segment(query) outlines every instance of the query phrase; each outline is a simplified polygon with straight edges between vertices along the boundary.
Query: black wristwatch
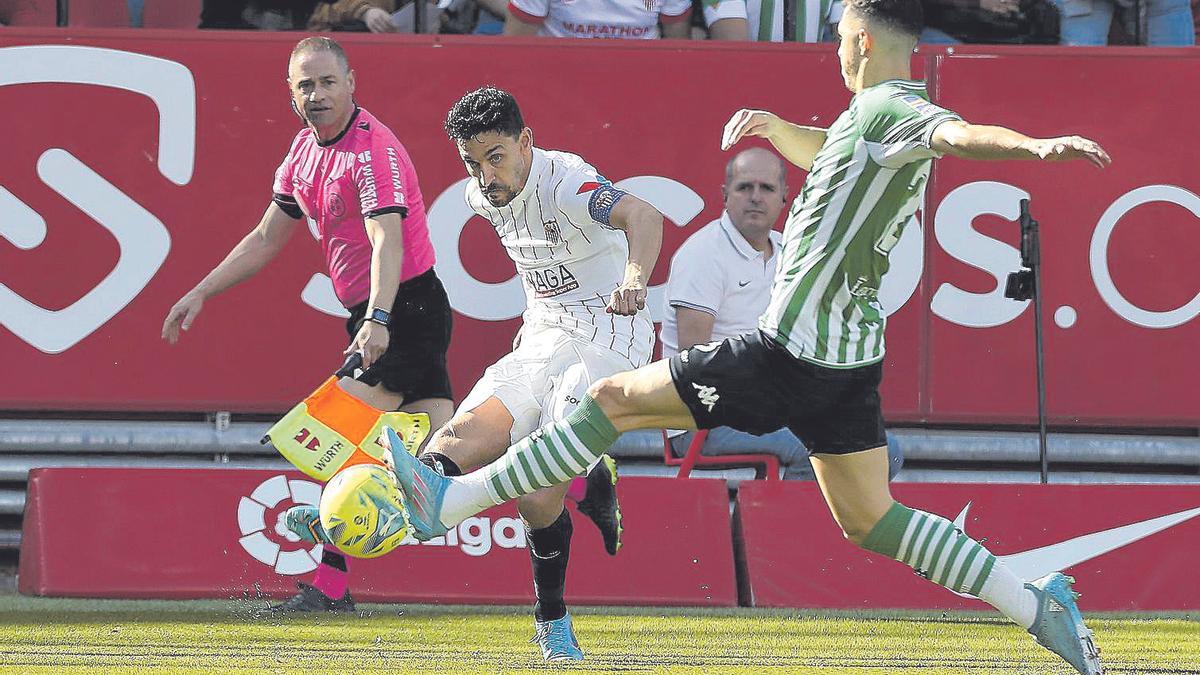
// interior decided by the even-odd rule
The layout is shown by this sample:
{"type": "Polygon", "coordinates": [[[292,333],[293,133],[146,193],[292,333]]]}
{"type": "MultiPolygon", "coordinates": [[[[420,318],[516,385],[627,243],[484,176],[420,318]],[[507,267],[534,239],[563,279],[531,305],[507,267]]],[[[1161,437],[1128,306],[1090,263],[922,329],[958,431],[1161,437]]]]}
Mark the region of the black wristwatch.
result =
{"type": "Polygon", "coordinates": [[[386,327],[390,324],[390,312],[377,307],[372,309],[370,313],[365,318],[366,321],[370,321],[386,327]]]}

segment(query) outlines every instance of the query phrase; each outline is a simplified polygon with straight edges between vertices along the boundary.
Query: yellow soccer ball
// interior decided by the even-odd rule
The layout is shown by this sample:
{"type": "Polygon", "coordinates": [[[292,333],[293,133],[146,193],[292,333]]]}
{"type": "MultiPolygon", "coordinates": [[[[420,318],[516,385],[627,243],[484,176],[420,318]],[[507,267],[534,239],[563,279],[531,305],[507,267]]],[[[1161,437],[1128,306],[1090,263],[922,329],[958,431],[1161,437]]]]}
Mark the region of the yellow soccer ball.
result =
{"type": "Polygon", "coordinates": [[[396,548],[407,535],[408,520],[403,493],[396,484],[394,476],[384,467],[376,465],[355,465],[339,472],[324,487],[319,506],[320,522],[334,545],[348,555],[360,558],[374,558],[385,554],[396,548]]]}

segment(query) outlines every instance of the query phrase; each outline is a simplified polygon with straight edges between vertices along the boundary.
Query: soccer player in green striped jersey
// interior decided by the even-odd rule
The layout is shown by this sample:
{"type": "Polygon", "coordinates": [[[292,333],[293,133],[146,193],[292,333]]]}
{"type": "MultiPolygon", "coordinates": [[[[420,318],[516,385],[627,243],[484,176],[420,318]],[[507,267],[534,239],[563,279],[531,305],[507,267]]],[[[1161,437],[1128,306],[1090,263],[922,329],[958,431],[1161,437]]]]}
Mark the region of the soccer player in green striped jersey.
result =
{"type": "Polygon", "coordinates": [[[919,203],[932,160],[946,154],[969,159],[1062,161],[1083,160],[1103,169],[1111,160],[1098,143],[1074,136],[1038,140],[1002,127],[975,125],[930,102],[923,83],[911,80],[910,58],[923,24],[920,0],[843,0],[846,9],[838,29],[842,78],[854,95],[847,110],[827,129],[794,125],[766,111],[740,110],[726,125],[721,144],[726,151],[747,135],[767,138],[784,157],[810,173],[790,212],[770,302],[756,332],[693,348],[665,360],[597,381],[568,419],[547,425],[509,448],[501,459],[467,476],[450,480],[428,470],[402,451],[395,453],[398,481],[408,497],[412,530],[418,538],[434,538],[473,513],[580,474],[625,431],[642,428],[711,428],[724,425],[759,434],[788,426],[812,453],[812,466],[833,517],[849,540],[865,549],[903,562],[934,583],[986,600],[1085,675],[1102,673],[1098,652],[1078,610],[1068,577],[1055,573],[1028,583],[945,518],[897,503],[889,491],[886,444],[878,388],[882,374],[885,319],[876,296],[891,250],[919,203]]]}

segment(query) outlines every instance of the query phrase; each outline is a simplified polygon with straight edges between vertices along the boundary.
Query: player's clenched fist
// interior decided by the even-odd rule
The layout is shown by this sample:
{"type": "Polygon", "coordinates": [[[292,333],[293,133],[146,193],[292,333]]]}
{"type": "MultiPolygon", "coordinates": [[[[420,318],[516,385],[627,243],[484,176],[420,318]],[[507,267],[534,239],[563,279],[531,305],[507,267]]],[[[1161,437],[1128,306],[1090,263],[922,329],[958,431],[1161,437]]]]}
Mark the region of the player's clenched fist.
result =
{"type": "Polygon", "coordinates": [[[1108,166],[1112,161],[1109,155],[1098,143],[1079,136],[1068,136],[1049,139],[1037,139],[1034,151],[1042,159],[1048,161],[1065,161],[1083,159],[1100,168],[1108,166]]]}
{"type": "Polygon", "coordinates": [[[647,293],[645,286],[640,283],[633,283],[627,282],[611,293],[606,308],[606,312],[624,316],[631,316],[645,308],[647,293]]]}
{"type": "Polygon", "coordinates": [[[782,120],[774,114],[766,111],[747,109],[741,109],[734,114],[726,124],[723,131],[721,146],[722,151],[727,150],[747,135],[768,138],[775,132],[782,120]]]}
{"type": "Polygon", "coordinates": [[[181,329],[185,331],[189,329],[196,316],[200,313],[204,300],[202,296],[189,292],[172,307],[164,321],[160,336],[171,344],[175,344],[179,337],[181,329]]]}

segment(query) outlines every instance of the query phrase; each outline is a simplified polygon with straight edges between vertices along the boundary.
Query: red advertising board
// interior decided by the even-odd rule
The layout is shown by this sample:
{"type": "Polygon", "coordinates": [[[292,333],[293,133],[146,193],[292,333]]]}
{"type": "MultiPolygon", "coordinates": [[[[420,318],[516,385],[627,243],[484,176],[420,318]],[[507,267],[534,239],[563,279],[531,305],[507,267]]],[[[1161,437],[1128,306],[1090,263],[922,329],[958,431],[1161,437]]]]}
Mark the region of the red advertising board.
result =
{"type": "MultiPolygon", "coordinates": [[[[983,542],[1020,577],[1031,580],[1060,569],[1076,577],[1082,610],[1195,610],[1200,607],[1200,585],[1193,583],[1195,558],[1200,554],[1200,487],[1156,485],[1079,485],[893,484],[893,494],[901,503],[947,517],[972,537],[983,542]]],[[[864,551],[845,540],[832,518],[815,483],[754,481],[742,483],[736,502],[745,546],[746,573],[754,606],[764,607],[985,609],[985,603],[956,595],[920,577],[904,564],[864,551]]]]}
{"type": "MultiPolygon", "coordinates": [[[[103,469],[36,469],[31,473],[18,578],[19,592],[31,595],[121,598],[218,598],[292,595],[296,578],[308,581],[320,558],[320,549],[303,543],[279,525],[278,516],[294,503],[319,501],[320,488],[301,474],[257,470],[103,469]]],[[[621,496],[625,520],[624,545],[616,558],[606,555],[596,529],[576,512],[566,600],[582,604],[732,606],[737,604],[727,493],[722,481],[684,481],[635,477],[621,480],[621,496]]],[[[412,539],[398,550],[374,560],[350,560],[352,593],[360,601],[474,603],[527,603],[533,600],[530,564],[523,527],[511,502],[468,519],[446,536],[421,545],[412,539]]]]}
{"type": "Polygon", "coordinates": [[[996,297],[1003,289],[1004,257],[1015,260],[1019,229],[996,212],[1015,211],[1015,200],[1027,195],[1040,226],[1043,256],[1048,409],[1051,417],[1068,423],[1200,425],[1200,408],[1186,383],[1200,378],[1200,363],[1187,355],[1200,336],[1200,268],[1194,264],[1200,220],[1200,184],[1191,155],[1179,142],[1193,135],[1193,121],[1176,110],[1199,103],[1173,93],[1200,91],[1200,62],[1190,50],[1087,52],[1036,49],[1008,52],[996,59],[959,51],[936,58],[938,99],[973,122],[1007,124],[1045,138],[1072,133],[1098,140],[1111,152],[1114,164],[1103,172],[1082,162],[1065,165],[1026,163],[1005,165],[950,159],[941,160],[927,196],[937,220],[928,268],[931,296],[924,390],[932,393],[926,415],[938,421],[1008,421],[1026,418],[1037,407],[1033,362],[1033,308],[996,297]],[[982,236],[1008,243],[1007,252],[982,236]]]}
{"type": "MultiPolygon", "coordinates": [[[[285,100],[284,64],[295,34],[11,29],[0,36],[0,107],[31,111],[6,142],[0,187],[0,354],[9,385],[0,390],[0,410],[284,411],[336,367],[347,337],[330,297],[317,246],[302,227],[278,259],[253,280],[211,301],[178,346],[158,339],[166,311],[254,225],[268,202],[272,175],[298,125],[285,100]]],[[[1196,427],[1192,388],[1200,369],[1185,351],[1200,338],[1200,273],[1193,264],[1197,182],[1177,139],[1188,137],[1188,119],[1176,112],[1197,100],[1200,57],[1188,51],[998,50],[927,51],[914,62],[934,84],[938,100],[974,120],[1006,123],[1043,135],[1078,131],[1101,140],[1117,160],[1111,170],[942,160],[934,170],[921,228],[907,228],[881,295],[892,314],[884,395],[886,416],[892,421],[1027,422],[1034,416],[1030,311],[996,296],[996,278],[1015,266],[1015,225],[980,209],[1010,214],[1025,190],[1044,225],[1051,413],[1058,423],[1196,427]],[[1107,260],[1108,276],[1097,281],[1097,259],[1107,260]],[[1107,246],[1096,254],[1096,232],[1105,233],[1107,246]]],[[[488,82],[514,91],[540,146],[576,152],[668,215],[662,255],[651,280],[659,287],[678,244],[721,212],[720,185],[728,155],[717,148],[722,123],[738,107],[761,107],[806,124],[828,125],[849,101],[829,45],[645,44],[347,35],[343,38],[358,79],[357,100],[397,132],[418,168],[441,275],[457,314],[449,362],[459,397],[509,346],[524,299],[513,269],[487,224],[471,216],[462,199],[463,168],[440,126],[449,106],[465,91],[488,82]],[[479,63],[506,64],[480,74],[479,63]]],[[[797,193],[804,173],[791,174],[789,194],[797,193]]],[[[653,290],[651,308],[660,315],[661,291],[653,290]]]]}

